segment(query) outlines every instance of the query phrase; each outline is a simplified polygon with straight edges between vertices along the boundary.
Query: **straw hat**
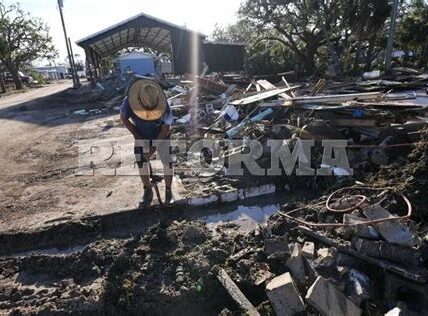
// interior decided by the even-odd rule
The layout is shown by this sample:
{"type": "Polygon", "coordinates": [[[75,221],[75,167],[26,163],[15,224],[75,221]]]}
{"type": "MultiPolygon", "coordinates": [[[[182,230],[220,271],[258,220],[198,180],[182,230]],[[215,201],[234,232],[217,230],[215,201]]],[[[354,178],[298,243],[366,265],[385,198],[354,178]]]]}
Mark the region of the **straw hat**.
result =
{"type": "Polygon", "coordinates": [[[144,120],[151,121],[160,119],[165,112],[167,103],[166,95],[160,86],[155,81],[148,79],[138,79],[130,85],[128,92],[128,100],[131,107],[136,116],[144,120]]]}

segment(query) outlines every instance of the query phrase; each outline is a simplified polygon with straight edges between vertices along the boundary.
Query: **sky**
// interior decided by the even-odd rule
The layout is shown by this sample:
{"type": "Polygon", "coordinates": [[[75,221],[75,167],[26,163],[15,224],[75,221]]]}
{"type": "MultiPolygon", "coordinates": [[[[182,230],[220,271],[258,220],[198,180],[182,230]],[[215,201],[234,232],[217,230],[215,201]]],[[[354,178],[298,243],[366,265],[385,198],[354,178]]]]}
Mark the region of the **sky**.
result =
{"type": "MultiPolygon", "coordinates": [[[[211,34],[216,23],[222,26],[235,23],[241,0],[216,0],[212,1],[200,0],[83,0],[63,0],[64,4],[63,11],[68,35],[73,43],[73,48],[74,54],[80,54],[84,59],[84,51],[74,44],[78,40],[140,13],[146,13],[153,16],[207,35],[211,34]]],[[[59,62],[63,62],[67,55],[64,36],[62,30],[60,17],[58,9],[57,0],[7,0],[2,1],[7,5],[18,1],[24,10],[29,12],[34,16],[42,18],[49,26],[53,41],[60,54],[59,62]]]]}

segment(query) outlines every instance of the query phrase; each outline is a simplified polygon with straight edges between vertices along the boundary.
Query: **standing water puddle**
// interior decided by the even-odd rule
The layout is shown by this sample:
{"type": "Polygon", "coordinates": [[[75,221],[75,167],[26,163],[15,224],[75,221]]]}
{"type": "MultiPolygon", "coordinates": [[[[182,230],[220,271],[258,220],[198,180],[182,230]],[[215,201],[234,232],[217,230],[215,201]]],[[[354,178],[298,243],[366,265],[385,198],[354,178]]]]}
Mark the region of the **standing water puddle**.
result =
{"type": "Polygon", "coordinates": [[[218,213],[213,215],[205,216],[200,219],[205,222],[209,228],[214,228],[221,224],[228,223],[234,223],[238,225],[240,230],[249,231],[256,228],[259,225],[265,225],[269,217],[279,210],[280,204],[268,204],[259,206],[260,205],[249,206],[239,205],[234,211],[227,213],[218,213]]]}
{"type": "Polygon", "coordinates": [[[279,210],[282,205],[287,202],[290,202],[291,198],[290,196],[283,193],[277,193],[255,198],[248,199],[230,204],[210,208],[210,211],[203,211],[209,214],[197,218],[206,223],[209,228],[214,230],[218,226],[227,223],[233,223],[238,225],[240,231],[249,231],[254,229],[259,225],[265,225],[269,217],[279,210]]]}

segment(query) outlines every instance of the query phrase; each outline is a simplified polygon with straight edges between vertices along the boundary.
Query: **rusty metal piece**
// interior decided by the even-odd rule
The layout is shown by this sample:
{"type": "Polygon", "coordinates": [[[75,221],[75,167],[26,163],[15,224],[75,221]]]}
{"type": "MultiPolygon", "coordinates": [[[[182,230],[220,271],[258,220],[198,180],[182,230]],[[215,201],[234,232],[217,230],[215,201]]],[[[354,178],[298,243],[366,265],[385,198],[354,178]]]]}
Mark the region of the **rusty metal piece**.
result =
{"type": "MultiPolygon", "coordinates": [[[[315,206],[323,204],[325,202],[321,202],[311,206],[307,206],[292,210],[286,213],[279,211],[277,213],[291,220],[303,225],[314,227],[349,227],[361,225],[371,225],[387,221],[396,220],[406,220],[410,218],[412,214],[413,209],[411,203],[408,198],[401,193],[398,193],[407,205],[407,214],[403,216],[392,217],[384,218],[373,220],[364,221],[357,223],[320,223],[308,222],[304,220],[290,216],[290,214],[303,209],[309,209],[315,206]]],[[[395,191],[394,188],[381,188],[361,187],[358,186],[354,187],[347,187],[342,189],[357,189],[361,190],[382,191],[388,190],[389,191],[395,191]]]]}

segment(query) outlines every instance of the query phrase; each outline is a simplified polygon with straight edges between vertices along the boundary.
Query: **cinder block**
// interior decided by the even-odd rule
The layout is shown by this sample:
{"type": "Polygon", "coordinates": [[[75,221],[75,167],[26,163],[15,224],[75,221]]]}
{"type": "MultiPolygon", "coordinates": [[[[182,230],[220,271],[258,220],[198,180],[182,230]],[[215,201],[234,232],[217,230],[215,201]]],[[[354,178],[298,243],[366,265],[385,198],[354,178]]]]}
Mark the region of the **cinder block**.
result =
{"type": "Polygon", "coordinates": [[[359,316],[362,312],[360,308],[356,305],[332,284],[325,279],[319,276],[314,283],[309,289],[306,296],[306,301],[316,309],[323,315],[328,316],[359,316]]]}
{"type": "Polygon", "coordinates": [[[305,306],[303,300],[300,295],[292,278],[290,273],[285,273],[277,277],[276,277],[269,282],[266,287],[266,293],[277,316],[289,315],[293,315],[297,313],[305,311],[305,306]]]}

